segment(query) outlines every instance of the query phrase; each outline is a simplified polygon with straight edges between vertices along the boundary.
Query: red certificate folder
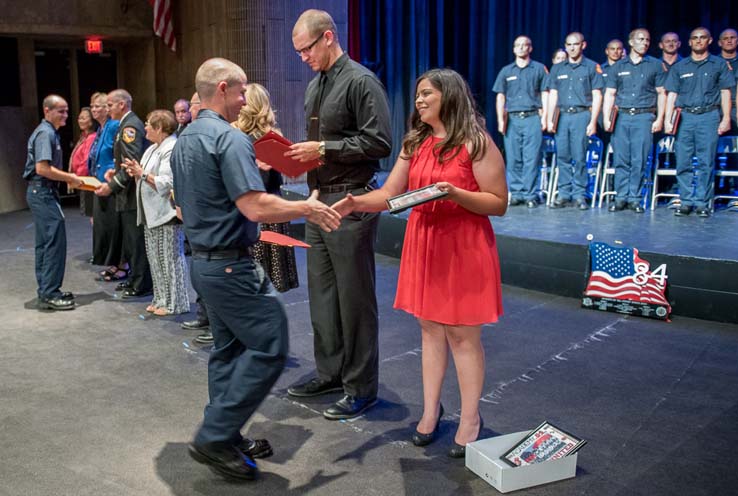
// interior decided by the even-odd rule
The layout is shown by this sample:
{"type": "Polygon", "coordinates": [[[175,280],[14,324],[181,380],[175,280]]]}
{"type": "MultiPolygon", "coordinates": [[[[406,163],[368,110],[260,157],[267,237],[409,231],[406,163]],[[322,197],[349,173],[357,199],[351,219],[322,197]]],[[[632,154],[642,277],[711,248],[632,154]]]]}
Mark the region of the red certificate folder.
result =
{"type": "Polygon", "coordinates": [[[301,241],[286,235],[278,233],[271,231],[261,231],[259,240],[265,243],[275,244],[282,246],[294,247],[309,248],[310,245],[301,241]]]}
{"type": "Polygon", "coordinates": [[[680,120],[681,112],[681,108],[677,107],[673,110],[671,117],[672,130],[670,133],[666,133],[664,134],[676,135],[677,133],[678,128],[680,120]]]}
{"type": "Polygon", "coordinates": [[[298,161],[284,155],[292,144],[289,140],[272,131],[270,131],[254,143],[256,158],[269,165],[281,173],[289,177],[297,177],[308,171],[316,168],[320,165],[320,161],[316,160],[305,162],[298,161]]]}
{"type": "Polygon", "coordinates": [[[102,184],[96,177],[92,176],[79,176],[83,183],[76,188],[84,191],[89,191],[94,192],[97,188],[101,186],[102,184]]]}

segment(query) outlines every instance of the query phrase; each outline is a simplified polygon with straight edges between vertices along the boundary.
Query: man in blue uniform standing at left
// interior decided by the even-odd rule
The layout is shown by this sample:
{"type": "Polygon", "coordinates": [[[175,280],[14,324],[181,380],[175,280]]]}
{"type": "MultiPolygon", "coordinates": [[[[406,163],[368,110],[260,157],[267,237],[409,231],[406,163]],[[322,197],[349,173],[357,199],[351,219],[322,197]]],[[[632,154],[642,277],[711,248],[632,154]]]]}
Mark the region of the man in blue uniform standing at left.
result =
{"type": "Polygon", "coordinates": [[[496,108],[498,124],[498,130],[504,137],[506,165],[511,206],[526,204],[528,208],[536,208],[538,204],[538,190],[537,186],[540,168],[540,151],[542,140],[542,132],[545,127],[546,120],[544,111],[546,107],[547,92],[543,91],[547,71],[544,65],[531,59],[532,43],[528,36],[518,36],[513,42],[514,62],[504,67],[497,76],[492,90],[497,93],[496,108]]]}
{"type": "Polygon", "coordinates": [[[74,310],[74,298],[71,293],[60,291],[65,271],[66,253],[66,240],[65,219],[60,205],[56,180],[66,182],[72,187],[79,187],[83,181],[73,173],[64,172],[62,153],[58,129],[66,124],[68,113],[68,104],[62,97],[52,94],[43,99],[43,108],[44,118],[28,140],[28,153],[23,175],[28,184],[26,199],[34,219],[35,229],[35,270],[38,287],[37,293],[38,297],[37,305],[38,309],[57,310],[74,310]]]}
{"type": "Polygon", "coordinates": [[[228,479],[253,480],[258,473],[249,442],[245,442],[240,430],[264,399],[284,368],[288,349],[288,329],[285,311],[264,270],[251,256],[251,247],[259,238],[258,222],[285,222],[302,217],[330,232],[340,225],[340,214],[317,200],[317,190],[306,201],[288,201],[266,192],[255,159],[254,149],[248,137],[228,123],[236,120],[245,101],[246,75],[239,66],[224,58],[206,60],[197,71],[195,85],[203,106],[197,119],[182,132],[172,153],[175,198],[192,250],[191,278],[194,287],[206,305],[214,342],[208,365],[209,399],[202,424],[189,448],[191,457],[228,479]]]}

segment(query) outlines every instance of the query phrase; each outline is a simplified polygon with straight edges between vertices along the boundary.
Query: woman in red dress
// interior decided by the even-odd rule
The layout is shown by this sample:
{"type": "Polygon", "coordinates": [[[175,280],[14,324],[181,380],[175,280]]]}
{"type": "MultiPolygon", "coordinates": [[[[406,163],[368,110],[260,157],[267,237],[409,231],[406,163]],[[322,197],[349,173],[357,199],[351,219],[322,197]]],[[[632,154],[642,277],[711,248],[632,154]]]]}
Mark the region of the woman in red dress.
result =
{"type": "Polygon", "coordinates": [[[502,216],[507,208],[507,189],[503,158],[486,131],[483,117],[478,113],[468,85],[459,74],[449,69],[433,69],[422,75],[416,82],[415,107],[399,158],[382,188],[358,197],[349,196],[332,206],[343,215],[356,211],[371,212],[385,210],[387,198],[433,184],[448,194],[442,199],[415,206],[409,216],[401,260],[395,306],[417,317],[422,331],[422,364],[424,411],[412,439],[417,446],[425,446],[434,440],[443,411],[440,400],[442,382],[448,365],[449,348],[454,359],[461,395],[461,417],[449,456],[464,457],[466,444],[478,438],[482,425],[478,407],[483,388],[485,364],[481,336],[482,324],[495,322],[502,313],[500,270],[494,234],[488,216],[502,216]]]}

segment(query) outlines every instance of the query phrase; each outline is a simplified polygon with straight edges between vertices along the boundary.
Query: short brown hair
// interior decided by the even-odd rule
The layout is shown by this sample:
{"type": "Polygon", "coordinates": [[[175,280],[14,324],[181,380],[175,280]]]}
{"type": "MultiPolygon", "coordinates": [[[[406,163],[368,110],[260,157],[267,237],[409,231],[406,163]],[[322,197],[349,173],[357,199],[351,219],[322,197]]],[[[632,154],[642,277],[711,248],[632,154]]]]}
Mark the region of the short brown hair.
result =
{"type": "Polygon", "coordinates": [[[177,128],[177,123],[174,115],[171,111],[163,109],[158,109],[151,112],[147,115],[147,121],[152,128],[160,130],[166,134],[169,135],[173,134],[177,128]]]}

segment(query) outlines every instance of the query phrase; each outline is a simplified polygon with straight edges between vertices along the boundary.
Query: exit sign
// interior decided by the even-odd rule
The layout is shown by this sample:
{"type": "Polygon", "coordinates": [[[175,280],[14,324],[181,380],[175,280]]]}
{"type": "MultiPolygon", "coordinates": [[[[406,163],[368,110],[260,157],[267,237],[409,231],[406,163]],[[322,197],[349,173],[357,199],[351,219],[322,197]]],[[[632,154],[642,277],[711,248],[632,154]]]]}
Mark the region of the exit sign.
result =
{"type": "Polygon", "coordinates": [[[86,53],[91,54],[101,54],[103,49],[102,40],[98,40],[87,39],[85,42],[85,49],[86,53]]]}

